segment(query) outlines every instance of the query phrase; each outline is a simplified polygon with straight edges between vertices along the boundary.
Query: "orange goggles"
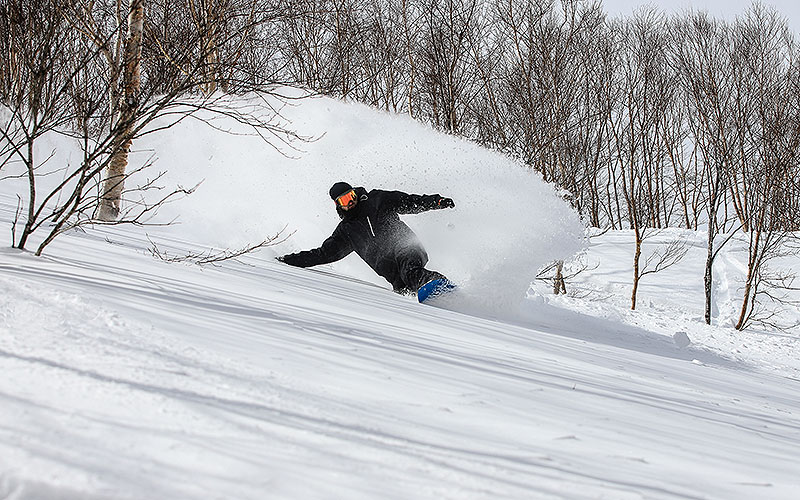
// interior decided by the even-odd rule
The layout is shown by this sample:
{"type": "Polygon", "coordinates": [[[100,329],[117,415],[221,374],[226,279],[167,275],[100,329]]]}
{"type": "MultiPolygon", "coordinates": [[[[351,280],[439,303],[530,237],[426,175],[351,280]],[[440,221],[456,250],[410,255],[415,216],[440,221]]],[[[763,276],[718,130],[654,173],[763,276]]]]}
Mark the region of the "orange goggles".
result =
{"type": "Polygon", "coordinates": [[[355,191],[351,189],[351,190],[343,194],[336,198],[336,202],[338,206],[343,207],[348,207],[355,204],[357,197],[355,191]]]}

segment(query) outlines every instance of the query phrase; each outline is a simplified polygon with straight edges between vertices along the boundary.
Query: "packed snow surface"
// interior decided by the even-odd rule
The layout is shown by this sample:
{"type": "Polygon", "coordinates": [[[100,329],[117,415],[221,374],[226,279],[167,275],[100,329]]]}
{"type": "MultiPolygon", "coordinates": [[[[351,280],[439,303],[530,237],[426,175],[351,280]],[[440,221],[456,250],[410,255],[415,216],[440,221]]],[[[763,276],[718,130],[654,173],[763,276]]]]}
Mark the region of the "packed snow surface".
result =
{"type": "MultiPolygon", "coordinates": [[[[797,331],[731,330],[741,276],[742,249],[735,241],[727,247],[715,272],[714,327],[702,323],[702,235],[668,230],[652,237],[646,250],[680,237],[690,249],[680,265],[642,280],[638,311],[629,311],[632,240],[624,230],[586,239],[579,220],[551,188],[507,158],[397,116],[320,97],[292,102],[281,109],[281,119],[308,140],[271,147],[230,121],[188,121],[139,141],[133,162],[155,155],[155,169],[165,170],[164,184],[200,185],[193,195],[165,206],[156,222],[178,219],[168,227],[89,227],[59,237],[41,258],[5,247],[0,259],[0,499],[483,499],[796,498],[800,480],[800,363],[797,331]],[[275,255],[314,247],[330,234],[338,220],[326,190],[340,179],[363,187],[452,196],[457,208],[403,217],[426,245],[432,266],[463,286],[434,307],[394,293],[355,256],[315,269],[290,268],[273,260],[275,255]],[[280,232],[289,239],[237,260],[203,267],[154,259],[150,248],[175,256],[217,248],[238,248],[280,232]],[[541,265],[578,254],[589,265],[568,284],[573,296],[555,297],[534,277],[541,265]]],[[[0,185],[0,225],[11,228],[20,185],[7,178],[0,185]]],[[[61,138],[50,138],[45,150],[59,144],[58,161],[80,156],[61,138]]],[[[783,311],[786,322],[798,321],[796,311],[783,311]]]]}

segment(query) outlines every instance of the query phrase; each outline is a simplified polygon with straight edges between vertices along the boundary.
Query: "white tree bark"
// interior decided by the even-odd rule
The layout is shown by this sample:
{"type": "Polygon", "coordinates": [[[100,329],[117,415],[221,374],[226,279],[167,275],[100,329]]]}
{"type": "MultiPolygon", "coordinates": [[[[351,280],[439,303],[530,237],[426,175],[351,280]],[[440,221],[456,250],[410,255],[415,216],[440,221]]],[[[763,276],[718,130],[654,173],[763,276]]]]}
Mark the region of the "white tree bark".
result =
{"type": "Polygon", "coordinates": [[[116,121],[116,138],[113,143],[112,158],[107,169],[102,189],[98,219],[105,221],[114,221],[118,218],[121,211],[122,197],[126,172],[138,105],[138,96],[141,84],[140,72],[145,0],[131,0],[129,8],[128,21],[128,28],[123,61],[123,99],[119,107],[119,112],[116,121]]]}

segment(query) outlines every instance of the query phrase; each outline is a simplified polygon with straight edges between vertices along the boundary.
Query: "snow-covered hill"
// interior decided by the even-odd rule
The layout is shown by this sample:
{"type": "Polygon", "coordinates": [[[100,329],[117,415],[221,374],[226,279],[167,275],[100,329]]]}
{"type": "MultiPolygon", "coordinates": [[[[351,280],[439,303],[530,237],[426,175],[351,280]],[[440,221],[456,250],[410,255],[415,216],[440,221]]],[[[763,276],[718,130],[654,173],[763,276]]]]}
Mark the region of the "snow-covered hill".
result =
{"type": "MultiPolygon", "coordinates": [[[[200,122],[186,122],[141,144],[140,158],[155,150],[168,183],[202,184],[194,195],[164,208],[160,217],[182,221],[168,228],[96,227],[62,236],[41,259],[7,248],[0,253],[0,499],[269,499],[795,498],[800,481],[800,409],[796,336],[734,331],[723,325],[726,309],[736,298],[720,293],[715,319],[724,326],[701,325],[702,288],[691,284],[703,254],[691,250],[684,266],[643,282],[641,311],[625,311],[628,240],[623,232],[584,242],[579,221],[551,189],[501,156],[398,117],[327,99],[314,99],[282,110],[300,134],[316,138],[282,155],[253,137],[220,133],[200,122]],[[326,190],[338,179],[358,185],[453,196],[458,208],[405,218],[426,244],[434,266],[464,284],[458,295],[436,308],[394,294],[355,257],[307,271],[278,264],[274,255],[317,245],[338,222],[326,190]],[[283,244],[216,267],[166,263],[150,257],[148,237],[173,254],[256,242],[286,225],[295,233],[283,244]],[[551,297],[542,286],[528,287],[539,267],[553,258],[570,256],[583,247],[596,263],[572,285],[591,294],[582,299],[551,297]],[[679,331],[689,335],[691,346],[672,340],[679,331]]],[[[0,182],[0,225],[8,228],[17,207],[13,181],[0,182]]],[[[736,282],[734,265],[719,271],[736,282]]],[[[736,263],[734,247],[723,263],[736,263]]]]}

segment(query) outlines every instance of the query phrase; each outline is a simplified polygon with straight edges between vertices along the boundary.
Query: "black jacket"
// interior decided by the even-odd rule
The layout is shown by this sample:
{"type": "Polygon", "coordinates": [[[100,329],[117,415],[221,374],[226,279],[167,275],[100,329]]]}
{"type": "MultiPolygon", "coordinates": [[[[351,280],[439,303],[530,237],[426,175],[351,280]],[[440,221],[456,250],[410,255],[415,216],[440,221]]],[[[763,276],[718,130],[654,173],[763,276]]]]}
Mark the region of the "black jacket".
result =
{"type": "Polygon", "coordinates": [[[409,250],[423,253],[425,262],[427,257],[421,244],[411,229],[399,219],[399,214],[414,214],[429,210],[441,208],[440,203],[443,198],[439,195],[417,195],[394,191],[373,190],[368,192],[361,186],[354,189],[359,198],[357,205],[347,212],[337,207],[337,211],[342,219],[330,237],[325,240],[319,248],[287,255],[282,260],[287,264],[299,267],[309,267],[333,262],[341,259],[354,251],[375,271],[393,284],[397,281],[398,266],[397,257],[409,250]]]}

